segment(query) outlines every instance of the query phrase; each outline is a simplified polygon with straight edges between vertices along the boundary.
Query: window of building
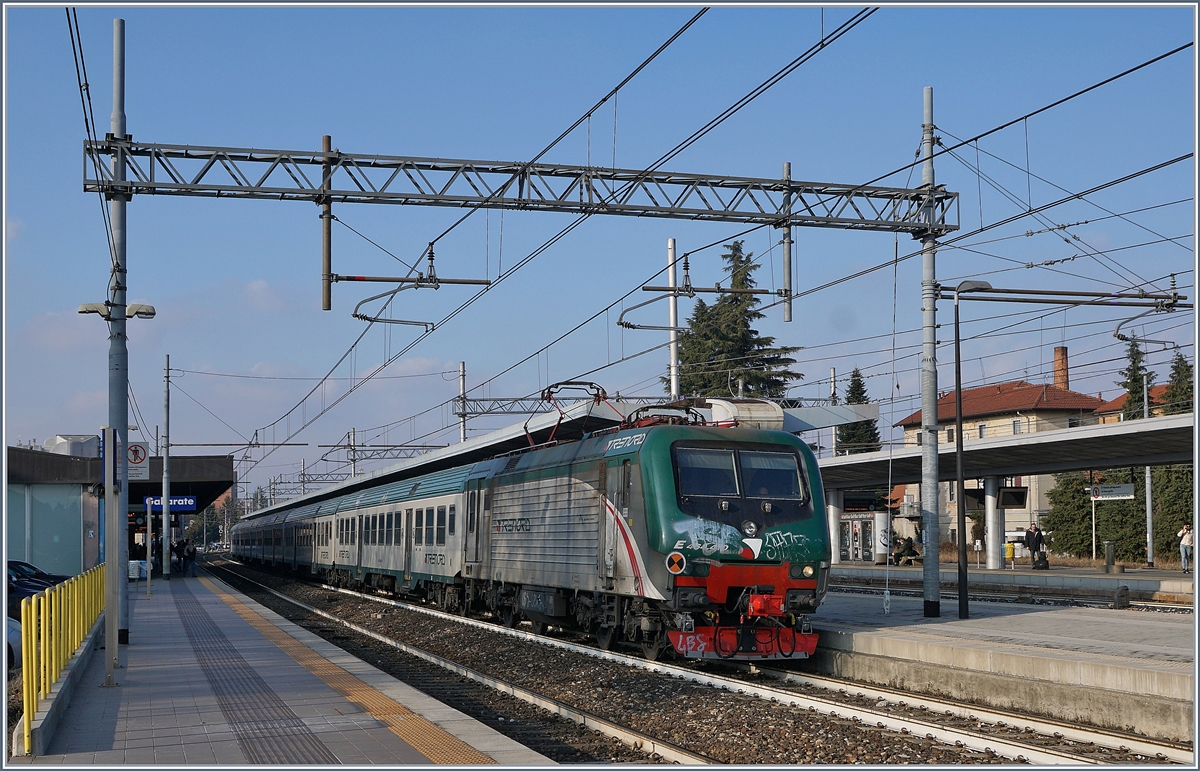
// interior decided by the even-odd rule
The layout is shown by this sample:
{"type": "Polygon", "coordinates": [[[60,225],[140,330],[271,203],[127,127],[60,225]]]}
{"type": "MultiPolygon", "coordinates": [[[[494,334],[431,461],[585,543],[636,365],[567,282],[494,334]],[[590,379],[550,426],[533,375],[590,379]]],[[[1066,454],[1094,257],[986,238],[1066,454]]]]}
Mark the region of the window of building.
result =
{"type": "Polygon", "coordinates": [[[980,423],[977,427],[978,434],[978,438],[982,439],[986,438],[987,434],[987,423],[980,423]]]}
{"type": "Polygon", "coordinates": [[[1083,420],[1082,416],[1068,416],[1068,428],[1078,427],[1083,425],[1083,420]]]}
{"type": "Polygon", "coordinates": [[[951,482],[948,486],[948,498],[949,502],[954,502],[956,499],[956,494],[957,482],[951,482]]]}
{"type": "Polygon", "coordinates": [[[1022,422],[1019,418],[1012,421],[1012,431],[1013,435],[1018,435],[1022,433],[1022,422]]]}
{"type": "Polygon", "coordinates": [[[923,446],[923,430],[919,430],[916,434],[916,442],[917,446],[923,446]]]}
{"type": "Polygon", "coordinates": [[[947,443],[953,443],[955,440],[955,429],[952,427],[948,427],[946,430],[946,439],[947,443]]]}

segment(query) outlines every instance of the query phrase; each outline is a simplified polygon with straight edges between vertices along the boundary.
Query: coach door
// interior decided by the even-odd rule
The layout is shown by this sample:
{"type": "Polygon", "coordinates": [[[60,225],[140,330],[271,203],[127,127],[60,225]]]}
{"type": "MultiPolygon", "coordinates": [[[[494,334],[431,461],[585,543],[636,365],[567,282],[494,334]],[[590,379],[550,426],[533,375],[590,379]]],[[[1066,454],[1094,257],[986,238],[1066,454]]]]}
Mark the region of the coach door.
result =
{"type": "Polygon", "coordinates": [[[361,576],[361,571],[363,552],[363,544],[365,540],[365,532],[363,528],[363,515],[358,515],[357,519],[356,548],[357,559],[356,560],[356,568],[360,569],[358,572],[361,576]]]}
{"type": "Polygon", "coordinates": [[[404,559],[403,566],[404,576],[406,584],[410,584],[412,579],[413,524],[413,509],[407,508],[404,514],[404,559]]]}
{"type": "Polygon", "coordinates": [[[481,521],[481,480],[477,479],[468,481],[467,492],[467,519],[466,550],[467,575],[473,575],[478,573],[478,566],[481,559],[480,541],[481,521]]]}

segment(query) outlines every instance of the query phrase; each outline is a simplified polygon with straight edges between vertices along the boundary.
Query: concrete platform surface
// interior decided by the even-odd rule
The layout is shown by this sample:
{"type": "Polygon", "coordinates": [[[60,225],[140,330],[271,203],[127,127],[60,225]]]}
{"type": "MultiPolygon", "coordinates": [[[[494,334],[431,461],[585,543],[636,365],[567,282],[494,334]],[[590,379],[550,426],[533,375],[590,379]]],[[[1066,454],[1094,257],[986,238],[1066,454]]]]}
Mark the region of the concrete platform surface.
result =
{"type": "Polygon", "coordinates": [[[44,756],[11,758],[9,762],[60,765],[192,764],[361,765],[466,764],[543,765],[552,761],[404,684],[208,577],[180,579],[154,582],[153,596],[131,592],[131,644],[121,647],[117,687],[102,687],[105,681],[104,650],[99,650],[91,659],[44,756]]]}
{"type": "Polygon", "coordinates": [[[1020,709],[1040,703],[1047,708],[1042,713],[1069,719],[1090,719],[1100,725],[1190,738],[1195,686],[1195,618],[1192,614],[976,601],[970,603],[970,619],[958,619],[958,601],[942,596],[940,618],[924,618],[922,596],[891,596],[886,607],[883,595],[833,591],[811,619],[820,636],[817,664],[829,671],[878,683],[1020,709]]]}
{"type": "MultiPolygon", "coordinates": [[[[1155,600],[1169,602],[1192,603],[1194,590],[1194,575],[1175,570],[1148,568],[1130,569],[1122,573],[1101,573],[1095,568],[1051,565],[1049,570],[1032,570],[1027,560],[1017,562],[1016,569],[989,570],[976,568],[972,560],[968,569],[968,584],[973,590],[982,591],[990,587],[1000,590],[1024,589],[1061,595],[1078,594],[1081,598],[1112,597],[1118,586],[1127,586],[1131,599],[1155,600]]],[[[905,586],[923,581],[923,566],[884,566],[861,562],[842,562],[831,567],[834,580],[862,580],[878,584],[886,579],[905,586]]],[[[957,587],[957,562],[943,562],[939,567],[939,580],[945,592],[947,586],[957,587]]]]}

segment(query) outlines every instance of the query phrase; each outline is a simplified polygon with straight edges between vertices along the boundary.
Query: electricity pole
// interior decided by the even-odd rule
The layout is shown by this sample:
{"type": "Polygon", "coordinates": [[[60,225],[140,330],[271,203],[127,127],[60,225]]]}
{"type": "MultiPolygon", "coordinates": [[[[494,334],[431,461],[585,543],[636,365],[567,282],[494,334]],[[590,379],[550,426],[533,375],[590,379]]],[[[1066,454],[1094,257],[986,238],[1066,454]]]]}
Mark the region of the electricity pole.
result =
{"type": "MultiPolygon", "coordinates": [[[[128,357],[126,327],[127,226],[126,206],[130,196],[121,189],[126,177],[126,161],[122,148],[115,150],[112,159],[112,171],[115,189],[109,193],[113,247],[109,299],[109,354],[108,423],[115,431],[115,445],[112,449],[116,463],[117,508],[105,514],[114,518],[121,526],[119,542],[115,551],[108,551],[106,560],[115,575],[123,577],[128,563],[128,529],[126,523],[128,508],[128,467],[126,457],[128,442],[128,357]]],[[[113,109],[111,117],[111,134],[116,142],[126,141],[126,118],[124,109],[125,65],[125,20],[113,19],[113,109]]],[[[123,580],[117,594],[117,604],[108,608],[119,617],[118,642],[128,643],[129,629],[128,584],[123,580]]]]}
{"type": "MultiPolygon", "coordinates": [[[[931,229],[922,236],[922,285],[923,349],[921,367],[922,453],[921,503],[924,550],[923,575],[924,617],[940,617],[939,523],[937,431],[936,304],[939,288],[936,280],[935,261],[936,232],[931,229]]],[[[932,229],[934,183],[933,148],[934,136],[932,87],[925,87],[923,95],[922,186],[929,197],[930,207],[926,209],[927,220],[932,229]]]]}

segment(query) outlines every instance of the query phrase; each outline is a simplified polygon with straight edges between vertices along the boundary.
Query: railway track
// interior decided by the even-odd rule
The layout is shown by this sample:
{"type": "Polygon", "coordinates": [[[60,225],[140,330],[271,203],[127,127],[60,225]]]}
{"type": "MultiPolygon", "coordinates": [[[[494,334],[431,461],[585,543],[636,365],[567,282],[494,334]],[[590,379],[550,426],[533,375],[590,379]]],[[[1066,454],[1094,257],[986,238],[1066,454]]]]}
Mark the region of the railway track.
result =
{"type": "MultiPolygon", "coordinates": [[[[502,627],[379,596],[326,587],[330,591],[379,606],[398,607],[422,617],[456,622],[464,628],[558,649],[663,677],[738,695],[752,697],[815,721],[817,717],[863,731],[893,732],[906,741],[917,738],[966,754],[952,762],[997,762],[1004,758],[1042,765],[1080,763],[1192,763],[1192,747],[1151,741],[1144,738],[908,694],[831,679],[748,666],[741,674],[717,674],[712,663],[678,666],[605,651],[564,637],[550,637],[502,627]]],[[[324,614],[330,622],[360,627],[360,632],[388,644],[395,642],[388,635],[333,614],[324,614]]],[[[658,740],[647,730],[645,738],[627,738],[622,740],[656,748],[658,740]]],[[[298,603],[297,599],[262,587],[281,599],[298,603]]],[[[779,762],[775,760],[751,761],[735,758],[732,762],[779,762]]],[[[452,669],[464,665],[442,663],[452,669]]],[[[893,762],[921,762],[901,759],[893,762]]]]}

